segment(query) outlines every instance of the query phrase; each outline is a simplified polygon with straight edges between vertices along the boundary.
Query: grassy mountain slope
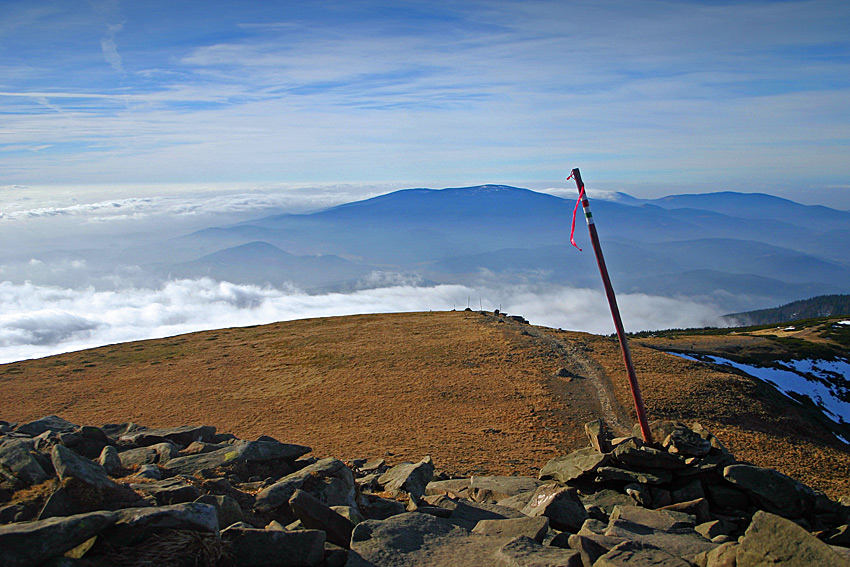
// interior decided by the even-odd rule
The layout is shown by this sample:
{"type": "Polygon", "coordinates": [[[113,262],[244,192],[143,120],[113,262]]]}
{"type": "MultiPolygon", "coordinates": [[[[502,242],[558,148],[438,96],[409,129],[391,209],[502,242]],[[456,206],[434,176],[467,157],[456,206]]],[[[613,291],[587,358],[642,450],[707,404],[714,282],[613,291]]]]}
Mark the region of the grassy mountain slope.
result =
{"type": "MultiPolygon", "coordinates": [[[[586,444],[582,424],[600,415],[625,433],[634,421],[618,346],[612,338],[531,326],[502,317],[474,312],[430,312],[313,319],[246,328],[234,328],[111,346],[0,366],[0,419],[23,421],[54,413],[80,423],[99,424],[129,420],[150,426],[205,423],[247,439],[268,433],[281,440],[311,445],[318,456],[334,455],[349,458],[382,456],[395,463],[431,454],[441,469],[460,474],[532,474],[549,459],[586,444]]],[[[850,492],[850,451],[799,407],[759,381],[643,347],[634,342],[633,355],[650,417],[699,421],[715,432],[739,458],[776,468],[837,496],[850,492]]]]}

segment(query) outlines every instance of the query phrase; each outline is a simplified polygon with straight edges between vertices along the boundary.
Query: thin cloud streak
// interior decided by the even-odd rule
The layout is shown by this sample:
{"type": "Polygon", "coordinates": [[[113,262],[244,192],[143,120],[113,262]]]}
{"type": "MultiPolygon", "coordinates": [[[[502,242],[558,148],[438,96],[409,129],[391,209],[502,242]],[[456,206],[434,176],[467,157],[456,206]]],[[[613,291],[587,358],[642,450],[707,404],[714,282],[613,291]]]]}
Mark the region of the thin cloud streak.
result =
{"type": "MultiPolygon", "coordinates": [[[[711,176],[720,183],[742,185],[785,181],[798,174],[789,158],[815,164],[806,177],[821,185],[842,183],[847,173],[843,152],[850,116],[850,65],[846,56],[850,10],[842,1],[728,2],[721,5],[663,0],[639,2],[540,1],[401,4],[328,2],[321,13],[304,4],[282,12],[270,4],[224,8],[216,16],[202,17],[200,3],[168,8],[156,1],[109,17],[123,22],[120,56],[114,40],[119,28],[110,28],[99,57],[104,72],[82,73],[51,66],[37,80],[6,83],[0,109],[15,148],[52,146],[39,153],[22,150],[0,170],[14,182],[121,181],[207,181],[238,180],[359,181],[424,179],[429,185],[481,179],[550,181],[561,177],[565,160],[604,172],[603,183],[649,177],[661,183],[693,183],[711,176]],[[160,35],[141,34],[154,14],[173,11],[160,35]],[[59,98],[67,122],[57,127],[58,118],[37,100],[54,106],[59,98]],[[127,76],[118,81],[114,73],[119,67],[127,76]]],[[[34,18],[23,8],[0,18],[0,29],[48,33],[60,24],[49,12],[34,18]]],[[[102,33],[104,24],[75,15],[61,27],[102,33]]],[[[23,59],[12,61],[15,70],[33,64],[23,59]]]]}

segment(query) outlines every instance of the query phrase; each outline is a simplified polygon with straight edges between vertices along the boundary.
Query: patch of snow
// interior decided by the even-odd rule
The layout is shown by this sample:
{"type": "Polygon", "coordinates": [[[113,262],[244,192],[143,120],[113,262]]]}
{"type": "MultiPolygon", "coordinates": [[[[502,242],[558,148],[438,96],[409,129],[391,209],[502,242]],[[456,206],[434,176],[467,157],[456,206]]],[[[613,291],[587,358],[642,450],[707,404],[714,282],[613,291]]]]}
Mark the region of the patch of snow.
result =
{"type": "MultiPolygon", "coordinates": [[[[850,362],[843,360],[832,361],[816,360],[797,360],[781,363],[786,369],[762,367],[739,363],[716,356],[706,356],[703,360],[709,360],[713,363],[732,367],[775,386],[779,392],[794,400],[791,394],[806,396],[822,410],[826,416],[837,423],[850,423],[850,402],[844,400],[850,396],[850,362]]],[[[689,360],[699,360],[690,356],[672,353],[689,360]]]]}
{"type": "Polygon", "coordinates": [[[844,443],[850,445],[850,441],[849,441],[844,437],[836,433],[834,433],[835,437],[837,438],[844,443]]]}
{"type": "Polygon", "coordinates": [[[850,325],[850,320],[844,320],[836,323],[836,324],[843,325],[850,325]]]}

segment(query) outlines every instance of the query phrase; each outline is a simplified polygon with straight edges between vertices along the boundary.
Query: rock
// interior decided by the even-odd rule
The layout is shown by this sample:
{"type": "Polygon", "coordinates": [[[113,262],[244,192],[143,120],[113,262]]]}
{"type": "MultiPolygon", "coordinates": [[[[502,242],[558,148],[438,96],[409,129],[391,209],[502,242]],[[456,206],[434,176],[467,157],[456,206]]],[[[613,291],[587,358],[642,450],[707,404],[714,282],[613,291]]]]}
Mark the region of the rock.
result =
{"type": "Polygon", "coordinates": [[[129,468],[146,464],[153,464],[157,463],[162,464],[176,457],[180,457],[180,453],[178,447],[172,443],[168,442],[163,442],[148,446],[125,450],[119,453],[119,457],[122,467],[129,468]]]}
{"type": "Polygon", "coordinates": [[[180,426],[180,427],[157,429],[142,429],[126,433],[120,436],[118,440],[127,443],[132,443],[141,446],[148,446],[161,443],[168,441],[177,445],[183,446],[187,446],[194,441],[212,442],[210,441],[215,434],[216,428],[212,426],[180,426]]]}
{"type": "Polygon", "coordinates": [[[354,524],[346,518],[339,514],[310,494],[300,489],[295,491],[289,502],[290,508],[305,528],[321,530],[327,534],[327,541],[347,549],[350,544],[351,534],[354,528],[354,524]]]}
{"type": "Polygon", "coordinates": [[[655,547],[639,542],[628,541],[620,544],[594,562],[593,567],[691,567],[691,563],[655,547]]]}
{"type": "Polygon", "coordinates": [[[680,512],[652,510],[637,506],[616,506],[611,516],[611,521],[621,521],[639,525],[655,531],[674,532],[693,529],[696,524],[694,517],[680,512]]]}
{"type": "Polygon", "coordinates": [[[405,506],[400,502],[371,494],[365,493],[358,496],[360,500],[360,504],[359,508],[367,519],[382,520],[407,512],[405,506]]]}
{"type": "Polygon", "coordinates": [[[588,517],[588,513],[578,496],[577,490],[573,488],[562,487],[553,484],[539,487],[534,493],[527,506],[521,512],[531,517],[540,516],[546,516],[553,528],[563,531],[577,532],[588,517]]]}
{"type": "Polygon", "coordinates": [[[330,508],[342,516],[347,519],[354,525],[366,519],[357,507],[345,506],[331,506],[330,508]]]}
{"type": "Polygon", "coordinates": [[[736,567],[753,567],[765,565],[781,565],[789,567],[817,566],[822,567],[849,567],[850,563],[824,543],[796,524],[786,519],[764,511],[757,511],[737,548],[736,555],[736,567]]]}
{"type": "Polygon", "coordinates": [[[632,506],[635,504],[634,499],[627,495],[617,491],[609,489],[600,489],[590,493],[580,493],[579,496],[586,510],[590,511],[593,507],[599,509],[605,516],[604,521],[608,522],[608,517],[618,505],[623,506],[632,506]]]}
{"type": "Polygon", "coordinates": [[[13,440],[0,446],[0,478],[7,476],[12,478],[18,487],[26,487],[46,481],[50,477],[33,454],[29,451],[28,447],[23,441],[13,440]]]}
{"type": "Polygon", "coordinates": [[[612,516],[604,535],[611,537],[619,537],[643,545],[660,549],[675,557],[690,560],[699,554],[713,549],[717,545],[707,540],[693,529],[694,523],[693,517],[676,512],[648,510],[638,507],[619,507],[612,516]]]}
{"type": "Polygon", "coordinates": [[[194,485],[181,478],[177,477],[169,479],[147,483],[130,485],[133,490],[150,495],[155,499],[158,505],[163,506],[196,501],[201,495],[201,491],[194,485]]]}
{"type": "Polygon", "coordinates": [[[509,538],[515,538],[521,536],[527,536],[541,544],[549,528],[549,523],[548,518],[542,516],[536,517],[489,520],[480,520],[472,530],[473,533],[490,536],[509,538]]]}
{"type": "Polygon", "coordinates": [[[224,444],[214,443],[207,443],[199,441],[194,441],[181,451],[182,456],[208,453],[228,447],[224,444]]]}
{"type": "Polygon", "coordinates": [[[285,505],[288,507],[288,501],[297,489],[302,489],[310,493],[327,505],[339,505],[356,506],[353,472],[339,459],[327,458],[319,461],[287,476],[258,493],[254,507],[258,512],[268,512],[285,505]]]}
{"type": "Polygon", "coordinates": [[[123,502],[128,503],[138,500],[138,495],[128,488],[118,484],[109,478],[104,469],[99,465],[90,460],[80,456],[61,445],[54,445],[51,454],[53,465],[60,480],[67,491],[70,498],[76,502],[80,511],[93,511],[108,502],[123,502]]]}
{"type": "Polygon", "coordinates": [[[620,445],[613,451],[612,456],[615,462],[630,468],[641,469],[648,469],[651,471],[655,469],[674,470],[680,470],[688,467],[683,459],[676,455],[647,446],[637,446],[632,442],[627,442],[620,445]]]}
{"type": "Polygon", "coordinates": [[[736,558],[738,542],[728,542],[720,545],[716,548],[700,555],[704,557],[704,564],[698,555],[695,562],[699,565],[704,565],[704,567],[736,567],[737,562],[736,558]]]}
{"type": "Polygon", "coordinates": [[[712,520],[701,523],[693,528],[700,534],[707,539],[711,540],[715,537],[721,535],[728,535],[724,529],[723,524],[717,520],[712,520]]]}
{"type": "Polygon", "coordinates": [[[620,481],[630,483],[635,483],[657,485],[662,485],[669,484],[672,480],[672,473],[664,471],[658,471],[654,473],[634,471],[620,468],[607,467],[599,467],[596,471],[596,482],[620,481]]]}
{"type": "MultiPolygon", "coordinates": [[[[570,534],[567,539],[568,547],[576,551],[580,554],[583,566],[591,566],[601,557],[618,545],[626,540],[616,537],[610,537],[602,535],[590,534],[585,535],[581,534],[570,534]]],[[[563,533],[555,538],[561,538],[566,533],[563,533]]],[[[555,539],[550,545],[555,545],[555,539]]]]}
{"type": "Polygon", "coordinates": [[[230,541],[234,567],[308,567],[320,565],[324,559],[325,533],[318,530],[307,530],[289,531],[267,530],[230,526],[221,533],[222,540],[230,541]]]}
{"type": "Polygon", "coordinates": [[[469,498],[469,490],[472,480],[471,478],[463,478],[461,479],[454,479],[429,482],[426,487],[425,496],[436,495],[445,495],[453,497],[469,498]]]}
{"type": "Polygon", "coordinates": [[[244,517],[242,510],[237,501],[232,497],[225,495],[220,495],[206,494],[197,498],[194,502],[210,505],[215,507],[217,513],[219,529],[223,529],[236,523],[243,521],[244,517]]]}
{"type": "Polygon", "coordinates": [[[53,518],[32,522],[23,522],[0,527],[0,565],[7,567],[27,567],[39,565],[51,558],[61,555],[97,535],[116,521],[117,515],[111,512],[99,511],[60,518],[53,518]]]}
{"type": "Polygon", "coordinates": [[[34,437],[39,435],[48,431],[52,431],[56,433],[65,432],[70,433],[80,429],[78,426],[59,417],[54,415],[50,415],[28,423],[19,426],[15,432],[22,433],[34,437]]]}
{"type": "Polygon", "coordinates": [[[681,512],[695,517],[697,523],[703,523],[709,521],[710,517],[710,511],[707,500],[703,498],[700,498],[695,500],[672,504],[659,509],[662,510],[681,512]]]}
{"type": "Polygon", "coordinates": [[[593,448],[600,453],[609,453],[612,449],[611,440],[613,439],[613,435],[609,428],[602,418],[600,418],[584,424],[585,433],[588,437],[593,448]]]}
{"type": "Polygon", "coordinates": [[[160,507],[122,509],[115,512],[117,519],[111,527],[103,533],[103,537],[115,545],[130,546],[146,539],[155,533],[165,530],[186,530],[213,533],[218,533],[218,520],[215,507],[205,504],[192,502],[160,507]]]}
{"type": "Polygon", "coordinates": [[[624,490],[635,502],[641,506],[648,508],[652,508],[652,493],[649,486],[635,483],[624,486],[624,490]]]}
{"type": "Polygon", "coordinates": [[[697,457],[704,457],[711,451],[711,442],[704,438],[699,434],[688,428],[682,427],[676,427],[663,441],[662,445],[667,448],[668,452],[678,455],[697,457]]]}
{"type": "Polygon", "coordinates": [[[426,487],[433,477],[434,465],[431,457],[427,456],[417,463],[402,463],[391,468],[378,478],[378,483],[395,496],[402,491],[409,494],[414,503],[426,494],[426,487]]]}
{"type": "Polygon", "coordinates": [[[107,445],[103,449],[96,462],[101,465],[109,476],[114,476],[120,473],[122,466],[119,454],[116,448],[111,445],[107,445]]]}
{"type": "Polygon", "coordinates": [[[425,514],[407,512],[382,521],[369,520],[357,525],[352,533],[351,548],[346,567],[407,567],[413,565],[420,567],[492,567],[498,564],[494,556],[505,543],[504,539],[480,535],[425,514]]]}
{"type": "Polygon", "coordinates": [[[707,495],[712,506],[712,508],[720,510],[724,509],[731,510],[747,510],[751,503],[750,497],[744,492],[724,483],[717,485],[710,485],[706,487],[707,495]]]}
{"type": "Polygon", "coordinates": [[[472,530],[481,520],[491,519],[495,520],[515,518],[524,518],[528,516],[516,510],[489,503],[478,503],[464,500],[452,501],[448,499],[436,502],[436,506],[451,510],[451,515],[446,519],[447,523],[461,527],[468,530],[472,530]]]}
{"type": "Polygon", "coordinates": [[[767,511],[786,517],[801,517],[811,512],[815,502],[815,494],[812,489],[793,479],[775,470],[742,464],[729,465],[723,469],[723,478],[759,501],[767,511]]]}
{"type": "Polygon", "coordinates": [[[128,478],[133,479],[146,479],[158,481],[163,479],[161,471],[157,465],[151,464],[145,464],[140,466],[138,470],[128,478]]]}
{"type": "Polygon", "coordinates": [[[844,524],[834,529],[826,531],[820,538],[828,544],[834,546],[850,547],[850,525],[844,524]]]}
{"type": "Polygon", "coordinates": [[[675,490],[671,491],[671,495],[673,502],[684,502],[704,498],[706,496],[701,483],[699,480],[695,480],[675,490]]]}
{"type": "Polygon", "coordinates": [[[606,466],[610,461],[610,455],[598,453],[594,448],[590,447],[577,450],[567,455],[550,460],[540,471],[538,476],[539,480],[555,480],[561,483],[566,483],[587,476],[593,476],[599,467],[606,466]]]}
{"type": "Polygon", "coordinates": [[[498,501],[497,504],[501,506],[511,508],[520,511],[527,505],[533,495],[533,491],[528,492],[524,492],[514,496],[498,501]]]}
{"type": "Polygon", "coordinates": [[[469,498],[477,502],[484,502],[497,503],[502,500],[526,493],[532,492],[545,482],[529,477],[499,476],[475,476],[470,479],[470,485],[468,490],[469,498]]]}
{"type": "Polygon", "coordinates": [[[308,453],[313,449],[299,445],[260,441],[249,441],[247,442],[240,442],[212,452],[179,457],[169,460],[166,467],[176,474],[187,474],[191,475],[206,469],[216,469],[220,467],[228,467],[238,463],[249,462],[259,463],[279,460],[292,462],[300,456],[308,453]]]}
{"type": "Polygon", "coordinates": [[[519,536],[501,547],[495,555],[510,567],[582,567],[581,555],[577,551],[553,547],[545,547],[533,539],[525,536],[519,536]]]}

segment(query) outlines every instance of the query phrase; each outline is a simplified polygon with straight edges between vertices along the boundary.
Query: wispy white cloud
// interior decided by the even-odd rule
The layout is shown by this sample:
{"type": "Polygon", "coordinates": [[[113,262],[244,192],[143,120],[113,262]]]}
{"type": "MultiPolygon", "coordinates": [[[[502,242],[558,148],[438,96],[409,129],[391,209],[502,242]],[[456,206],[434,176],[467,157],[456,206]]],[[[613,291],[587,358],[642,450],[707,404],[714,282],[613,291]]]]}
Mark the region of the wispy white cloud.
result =
{"type": "Polygon", "coordinates": [[[123,29],[123,23],[107,25],[107,35],[101,39],[101,46],[104,58],[110,65],[113,69],[122,75],[126,75],[123,65],[122,58],[118,52],[117,45],[115,41],[116,34],[123,29]]]}
{"type": "MultiPolygon", "coordinates": [[[[409,283],[391,282],[383,277],[392,286],[346,293],[309,295],[293,287],[278,289],[234,284],[203,279],[173,281],[159,288],[127,288],[111,291],[81,290],[26,284],[0,283],[0,363],[121,342],[169,336],[200,330],[269,323],[283,320],[368,313],[464,309],[469,301],[488,310],[500,307],[506,312],[523,315],[535,324],[601,333],[613,332],[607,323],[607,310],[603,292],[559,287],[535,288],[516,286],[476,288],[459,285],[420,287],[409,283]]],[[[630,330],[717,323],[716,312],[693,302],[640,295],[623,295],[621,301],[623,315],[630,330]]]]}
{"type": "MultiPolygon", "coordinates": [[[[108,28],[101,53],[126,73],[125,79],[82,71],[95,64],[82,56],[76,74],[53,67],[38,80],[18,80],[1,87],[0,102],[16,109],[3,117],[8,140],[14,148],[51,146],[48,152],[25,152],[0,166],[7,179],[60,183],[71,178],[99,181],[277,180],[352,181],[394,180],[425,185],[490,181],[553,180],[563,176],[566,160],[600,172],[600,183],[613,184],[651,177],[657,183],[695,183],[710,178],[724,184],[781,183],[798,174],[789,158],[816,164],[816,184],[838,184],[847,174],[843,153],[850,116],[846,29],[850,26],[850,10],[839,0],[747,1],[715,3],[652,0],[642,3],[538,0],[528,2],[326,3],[321,13],[305,4],[282,11],[264,3],[201,18],[188,6],[157,35],[139,35],[146,21],[164,6],[156,1],[122,16],[113,5],[98,17],[122,21],[120,60],[115,42],[118,27],[108,28]],[[39,99],[75,119],[61,124],[39,99]]],[[[56,28],[60,20],[42,16],[15,30],[56,28]]],[[[62,28],[104,29],[75,17],[62,28]]],[[[60,4],[51,4],[55,15],[63,13],[60,4]]],[[[33,63],[16,59],[15,69],[33,63]]]]}

